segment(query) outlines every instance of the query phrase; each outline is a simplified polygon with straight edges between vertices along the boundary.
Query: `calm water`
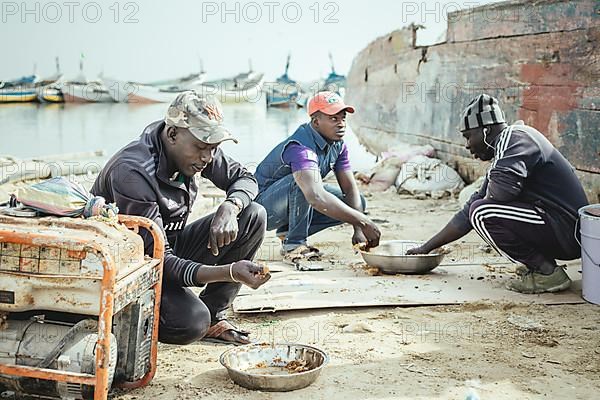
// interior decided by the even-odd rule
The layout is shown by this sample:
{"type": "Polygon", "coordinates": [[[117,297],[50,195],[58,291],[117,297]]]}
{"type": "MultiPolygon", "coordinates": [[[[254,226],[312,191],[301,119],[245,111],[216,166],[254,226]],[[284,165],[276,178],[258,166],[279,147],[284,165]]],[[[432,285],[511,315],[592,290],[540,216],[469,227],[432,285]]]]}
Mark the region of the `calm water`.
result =
{"type": "MultiPolygon", "coordinates": [[[[36,157],[46,155],[100,150],[104,150],[107,157],[138,136],[146,125],[163,117],[168,104],[132,105],[115,103],[111,104],[41,104],[31,103],[0,105],[0,116],[1,136],[0,155],[9,155],[21,158],[36,157]]],[[[293,132],[302,123],[308,120],[305,110],[267,109],[261,104],[224,105],[225,120],[227,125],[240,141],[237,145],[231,142],[223,144],[224,150],[238,161],[252,165],[260,162],[270,149],[293,132]]],[[[361,147],[353,133],[349,129],[345,139],[349,147],[353,169],[363,169],[371,167],[375,158],[361,147]]]]}

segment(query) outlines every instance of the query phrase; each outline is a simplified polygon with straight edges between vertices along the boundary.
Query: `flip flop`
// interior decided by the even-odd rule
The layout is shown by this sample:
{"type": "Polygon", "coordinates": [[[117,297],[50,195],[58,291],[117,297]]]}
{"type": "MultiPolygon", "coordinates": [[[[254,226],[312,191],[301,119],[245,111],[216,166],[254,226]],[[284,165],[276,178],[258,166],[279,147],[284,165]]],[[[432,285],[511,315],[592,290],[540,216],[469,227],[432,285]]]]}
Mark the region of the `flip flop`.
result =
{"type": "Polygon", "coordinates": [[[323,266],[313,262],[321,261],[322,254],[316,247],[304,245],[302,245],[297,248],[289,252],[285,252],[283,256],[283,261],[296,267],[297,270],[302,271],[319,271],[323,270],[323,266]]]}
{"type": "Polygon", "coordinates": [[[245,331],[237,328],[228,321],[226,320],[221,320],[215,324],[210,327],[206,334],[201,340],[205,342],[231,345],[238,346],[248,344],[238,341],[241,339],[250,342],[249,338],[250,332],[245,331]],[[234,335],[234,341],[226,340],[219,337],[224,333],[229,331],[234,335]]]}
{"type": "Polygon", "coordinates": [[[310,246],[302,245],[294,249],[283,254],[283,261],[296,265],[303,261],[321,261],[322,254],[317,248],[310,246]]]}
{"type": "Polygon", "coordinates": [[[307,246],[311,251],[316,253],[320,257],[324,256],[323,255],[323,254],[317,247],[311,246],[307,246]]]}

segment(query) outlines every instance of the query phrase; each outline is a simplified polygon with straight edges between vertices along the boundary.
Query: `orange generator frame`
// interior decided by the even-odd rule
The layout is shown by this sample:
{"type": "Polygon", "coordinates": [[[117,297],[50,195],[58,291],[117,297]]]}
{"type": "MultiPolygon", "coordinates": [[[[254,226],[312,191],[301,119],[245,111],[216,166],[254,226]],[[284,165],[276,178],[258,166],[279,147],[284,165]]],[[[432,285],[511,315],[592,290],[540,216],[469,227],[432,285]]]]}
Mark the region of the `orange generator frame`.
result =
{"type": "MultiPolygon", "coordinates": [[[[17,365],[0,364],[0,374],[63,382],[94,386],[94,400],[100,400],[107,399],[109,389],[109,370],[108,372],[115,293],[115,260],[100,244],[79,239],[57,237],[43,233],[33,233],[23,234],[14,230],[0,230],[0,240],[22,245],[79,248],[94,253],[101,259],[103,268],[98,318],[98,338],[96,346],[95,365],[95,374],[77,373],[52,369],[17,365]]],[[[164,238],[162,232],[156,223],[146,218],[140,217],[119,215],[119,222],[138,234],[140,228],[148,230],[153,238],[153,258],[160,260],[154,267],[159,276],[153,287],[155,295],[150,362],[149,369],[143,377],[137,381],[120,383],[116,387],[129,388],[137,388],[147,385],[152,379],[156,371],[156,367],[159,319],[164,248],[164,238]]]]}

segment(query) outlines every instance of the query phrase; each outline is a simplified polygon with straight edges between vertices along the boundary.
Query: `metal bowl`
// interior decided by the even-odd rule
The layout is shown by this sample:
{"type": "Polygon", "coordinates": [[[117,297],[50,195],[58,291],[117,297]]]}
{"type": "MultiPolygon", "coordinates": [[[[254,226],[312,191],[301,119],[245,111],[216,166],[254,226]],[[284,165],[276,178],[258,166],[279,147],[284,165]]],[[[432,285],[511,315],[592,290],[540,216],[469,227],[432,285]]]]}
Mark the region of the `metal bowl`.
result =
{"type": "Polygon", "coordinates": [[[232,380],[239,385],[252,390],[271,391],[290,391],[303,388],[314,382],[320,374],[321,370],[329,361],[328,355],[323,351],[314,347],[298,344],[252,344],[233,348],[223,353],[220,358],[220,362],[227,370],[232,380]],[[305,366],[306,371],[300,372],[293,372],[293,366],[298,363],[305,366]]]}
{"type": "Polygon", "coordinates": [[[406,240],[395,240],[389,241],[381,242],[379,246],[368,251],[361,250],[361,254],[365,262],[370,266],[379,268],[384,274],[424,274],[431,271],[440,264],[444,257],[444,253],[433,253],[421,255],[406,255],[407,251],[412,248],[417,247],[424,243],[421,242],[406,240]]]}

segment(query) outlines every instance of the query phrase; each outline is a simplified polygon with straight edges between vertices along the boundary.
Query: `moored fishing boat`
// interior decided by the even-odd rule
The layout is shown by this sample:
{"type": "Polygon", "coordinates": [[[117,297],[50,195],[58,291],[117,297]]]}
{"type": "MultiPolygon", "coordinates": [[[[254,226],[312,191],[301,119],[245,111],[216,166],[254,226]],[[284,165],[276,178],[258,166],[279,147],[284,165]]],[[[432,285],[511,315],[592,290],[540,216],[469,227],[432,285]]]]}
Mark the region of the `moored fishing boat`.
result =
{"type": "Polygon", "coordinates": [[[291,55],[288,55],[284,74],[278,77],[274,83],[265,86],[266,106],[269,107],[299,107],[298,100],[300,94],[299,86],[296,81],[290,78],[288,75],[291,55]]]}
{"type": "Polygon", "coordinates": [[[37,100],[37,93],[35,88],[30,88],[17,86],[3,89],[0,89],[0,103],[30,102],[33,102],[37,100]]]}
{"type": "Polygon", "coordinates": [[[340,75],[336,73],[332,54],[329,53],[330,64],[331,66],[331,70],[329,74],[325,80],[323,84],[323,90],[333,91],[339,94],[344,97],[345,92],[347,83],[347,79],[344,75],[340,75]]]}
{"type": "Polygon", "coordinates": [[[251,71],[239,74],[232,78],[217,80],[204,83],[201,85],[197,85],[194,89],[200,93],[211,94],[217,97],[220,102],[225,103],[257,103],[262,99],[263,85],[263,73],[259,73],[251,71]]]}
{"type": "Polygon", "coordinates": [[[173,90],[162,89],[152,86],[140,84],[131,84],[122,86],[125,93],[121,92],[119,96],[120,99],[124,97],[126,98],[126,102],[133,104],[169,103],[175,99],[178,94],[183,90],[179,89],[173,90]]]}
{"type": "Polygon", "coordinates": [[[165,102],[165,99],[169,99],[172,93],[192,89],[203,83],[207,73],[203,72],[191,74],[180,78],[170,80],[156,81],[148,83],[141,83],[133,81],[123,81],[108,77],[102,77],[102,81],[113,100],[117,102],[129,102],[130,97],[138,103],[146,103],[165,102]]]}
{"type": "Polygon", "coordinates": [[[58,57],[56,57],[56,73],[42,80],[41,84],[36,89],[37,96],[37,100],[41,103],[60,103],[64,102],[64,98],[62,93],[63,75],[60,70],[60,66],[58,57]]]}
{"type": "Polygon", "coordinates": [[[64,98],[60,84],[52,83],[54,84],[45,85],[40,87],[36,89],[36,93],[38,101],[45,103],[60,103],[64,102],[64,98]]]}
{"type": "Polygon", "coordinates": [[[69,82],[64,83],[61,88],[64,101],[70,103],[84,103],[107,102],[114,102],[107,89],[100,81],[90,81],[85,83],[69,82]]]}

